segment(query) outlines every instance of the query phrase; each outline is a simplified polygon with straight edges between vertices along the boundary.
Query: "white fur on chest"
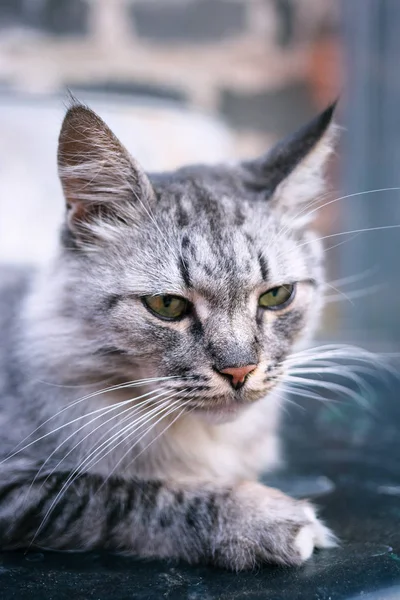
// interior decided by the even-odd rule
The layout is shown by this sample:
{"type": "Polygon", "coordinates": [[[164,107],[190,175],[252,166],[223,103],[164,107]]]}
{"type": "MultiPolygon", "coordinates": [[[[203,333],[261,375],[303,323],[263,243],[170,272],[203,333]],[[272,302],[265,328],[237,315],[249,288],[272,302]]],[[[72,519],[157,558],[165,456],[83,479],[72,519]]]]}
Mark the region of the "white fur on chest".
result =
{"type": "Polygon", "coordinates": [[[195,480],[208,481],[216,481],[220,484],[230,484],[245,479],[255,479],[262,472],[278,465],[280,460],[279,453],[278,426],[280,402],[280,394],[273,392],[247,409],[234,421],[219,425],[211,424],[195,414],[184,415],[163,433],[159,435],[167,423],[154,430],[138,444],[129,452],[129,443],[121,444],[108,454],[107,458],[98,462],[93,470],[106,476],[111,472],[132,478],[157,479],[187,482],[195,480]]]}

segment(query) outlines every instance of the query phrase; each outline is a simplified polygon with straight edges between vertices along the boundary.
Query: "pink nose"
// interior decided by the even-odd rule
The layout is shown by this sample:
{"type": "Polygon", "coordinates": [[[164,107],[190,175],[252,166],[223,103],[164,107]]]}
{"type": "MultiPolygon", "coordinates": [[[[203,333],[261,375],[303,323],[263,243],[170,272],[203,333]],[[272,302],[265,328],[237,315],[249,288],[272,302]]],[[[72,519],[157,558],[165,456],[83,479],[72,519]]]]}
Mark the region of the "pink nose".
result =
{"type": "Polygon", "coordinates": [[[220,370],[220,373],[230,376],[234,387],[238,387],[243,384],[248,374],[255,370],[257,367],[257,365],[252,364],[240,367],[230,367],[220,370]]]}

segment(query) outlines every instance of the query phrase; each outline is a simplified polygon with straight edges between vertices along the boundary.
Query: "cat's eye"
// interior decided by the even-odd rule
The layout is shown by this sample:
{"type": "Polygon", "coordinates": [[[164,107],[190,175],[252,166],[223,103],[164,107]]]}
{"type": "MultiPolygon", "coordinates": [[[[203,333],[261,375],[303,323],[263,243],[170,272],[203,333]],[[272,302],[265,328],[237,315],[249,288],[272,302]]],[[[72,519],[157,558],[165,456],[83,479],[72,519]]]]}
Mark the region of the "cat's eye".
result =
{"type": "Polygon", "coordinates": [[[159,317],[168,320],[179,320],[189,312],[190,304],[186,299],[178,296],[170,295],[150,295],[142,297],[142,299],[146,307],[152,312],[159,317]]]}
{"type": "Polygon", "coordinates": [[[284,285],[275,287],[271,289],[267,292],[261,295],[259,299],[259,306],[263,308],[274,310],[278,310],[283,308],[290,304],[294,298],[295,294],[295,284],[286,284],[284,285]]]}

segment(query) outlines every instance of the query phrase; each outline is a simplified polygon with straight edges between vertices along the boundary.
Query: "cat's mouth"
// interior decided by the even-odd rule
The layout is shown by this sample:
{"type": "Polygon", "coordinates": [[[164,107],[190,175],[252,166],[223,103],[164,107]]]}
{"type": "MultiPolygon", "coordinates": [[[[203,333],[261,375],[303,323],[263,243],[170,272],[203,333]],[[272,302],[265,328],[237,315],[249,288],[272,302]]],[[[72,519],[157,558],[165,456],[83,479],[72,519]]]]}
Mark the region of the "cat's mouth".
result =
{"type": "Polygon", "coordinates": [[[177,414],[192,414],[215,423],[221,423],[233,421],[262,399],[268,396],[281,382],[283,373],[276,363],[274,368],[270,367],[258,370],[257,377],[250,376],[243,385],[235,389],[227,385],[226,381],[191,373],[184,377],[170,375],[164,377],[168,382],[160,388],[155,390],[161,397],[161,401],[168,411],[171,407],[171,415],[175,418],[177,414]]]}

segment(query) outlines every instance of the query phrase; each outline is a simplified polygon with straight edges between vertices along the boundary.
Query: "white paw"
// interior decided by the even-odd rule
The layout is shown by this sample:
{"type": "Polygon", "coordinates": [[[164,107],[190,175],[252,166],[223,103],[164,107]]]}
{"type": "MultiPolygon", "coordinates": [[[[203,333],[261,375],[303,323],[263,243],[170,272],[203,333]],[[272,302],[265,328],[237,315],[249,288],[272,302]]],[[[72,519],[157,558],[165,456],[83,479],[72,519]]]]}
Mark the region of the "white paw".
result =
{"type": "Polygon", "coordinates": [[[314,550],[314,538],[313,525],[309,525],[301,528],[294,541],[295,548],[300,555],[302,561],[308,560],[312,554],[314,550]]]}
{"type": "Polygon", "coordinates": [[[309,524],[301,528],[294,541],[294,544],[303,562],[309,559],[315,548],[327,548],[337,546],[337,541],[334,535],[317,517],[314,509],[310,506],[307,505],[303,507],[305,516],[310,522],[309,524]]]}

